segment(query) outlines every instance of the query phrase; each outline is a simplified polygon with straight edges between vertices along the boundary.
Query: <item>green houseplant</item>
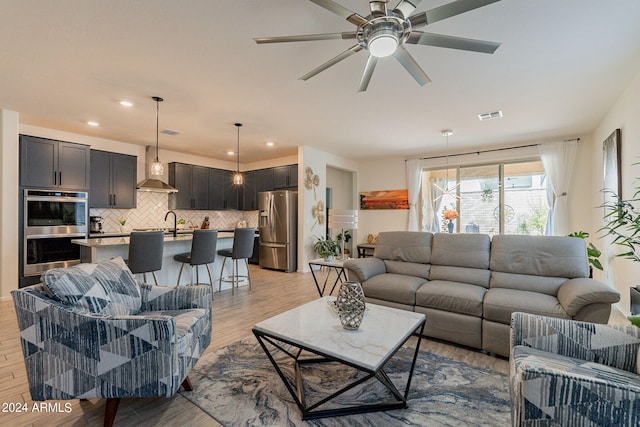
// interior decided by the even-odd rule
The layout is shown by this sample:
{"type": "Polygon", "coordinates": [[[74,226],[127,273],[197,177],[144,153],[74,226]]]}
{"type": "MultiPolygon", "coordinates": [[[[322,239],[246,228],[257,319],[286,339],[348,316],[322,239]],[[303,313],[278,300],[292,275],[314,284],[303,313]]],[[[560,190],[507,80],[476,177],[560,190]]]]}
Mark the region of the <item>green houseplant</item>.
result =
{"type": "MultiPolygon", "coordinates": [[[[588,261],[591,267],[602,271],[603,267],[599,259],[602,253],[593,243],[589,242],[587,244],[587,249],[588,261]]],[[[585,239],[585,240],[591,236],[588,232],[579,231],[568,234],[568,237],[573,237],[585,239]]]]}
{"type": "Polygon", "coordinates": [[[327,261],[331,261],[336,254],[336,251],[339,247],[338,243],[330,237],[324,237],[326,238],[318,237],[314,237],[318,240],[314,244],[313,248],[319,256],[323,258],[327,261]]]}

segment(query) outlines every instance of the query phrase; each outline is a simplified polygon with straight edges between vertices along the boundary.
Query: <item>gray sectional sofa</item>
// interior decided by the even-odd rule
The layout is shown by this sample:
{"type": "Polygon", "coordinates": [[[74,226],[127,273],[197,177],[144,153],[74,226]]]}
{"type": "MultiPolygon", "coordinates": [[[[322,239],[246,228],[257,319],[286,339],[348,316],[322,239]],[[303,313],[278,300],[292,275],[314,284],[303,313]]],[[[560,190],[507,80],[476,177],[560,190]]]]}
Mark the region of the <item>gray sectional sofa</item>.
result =
{"type": "Polygon", "coordinates": [[[588,278],[589,270],[585,241],[577,238],[553,236],[496,235],[492,238],[482,234],[457,234],[398,231],[379,233],[373,257],[347,260],[344,264],[349,280],[361,282],[367,302],[424,313],[428,319],[424,335],[484,350],[490,353],[508,357],[511,313],[520,312],[599,323],[608,322],[612,304],[619,301],[620,293],[598,281],[588,278]]]}

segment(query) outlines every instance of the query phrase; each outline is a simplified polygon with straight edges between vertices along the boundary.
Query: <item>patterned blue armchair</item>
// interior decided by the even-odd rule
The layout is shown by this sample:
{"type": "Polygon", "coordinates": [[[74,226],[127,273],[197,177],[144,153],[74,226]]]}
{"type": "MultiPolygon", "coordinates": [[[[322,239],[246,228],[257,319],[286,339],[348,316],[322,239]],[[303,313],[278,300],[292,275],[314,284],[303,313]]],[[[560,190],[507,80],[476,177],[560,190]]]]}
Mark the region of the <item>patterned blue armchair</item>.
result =
{"type": "Polygon", "coordinates": [[[638,372],[638,353],[640,346],[640,329],[634,326],[611,326],[514,312],[512,316],[511,329],[510,385],[512,407],[512,426],[640,426],[640,376],[638,372]]]}
{"type": "Polygon", "coordinates": [[[175,395],[181,385],[188,390],[192,388],[187,375],[209,344],[211,337],[211,288],[206,286],[164,287],[137,283],[120,257],[96,264],[83,264],[71,268],[51,270],[43,275],[43,283],[12,291],[17,314],[30,391],[33,400],[57,400],[107,398],[104,425],[112,425],[121,398],[167,396],[175,395]]]}

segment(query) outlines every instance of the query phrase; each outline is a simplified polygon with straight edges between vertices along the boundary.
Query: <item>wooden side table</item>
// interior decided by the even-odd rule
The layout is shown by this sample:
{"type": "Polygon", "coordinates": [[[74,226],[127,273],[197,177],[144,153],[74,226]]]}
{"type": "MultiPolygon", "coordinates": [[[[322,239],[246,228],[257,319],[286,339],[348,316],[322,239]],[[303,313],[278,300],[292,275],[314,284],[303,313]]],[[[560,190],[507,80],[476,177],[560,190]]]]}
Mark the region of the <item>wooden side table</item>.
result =
{"type": "Polygon", "coordinates": [[[373,256],[373,255],[375,248],[375,244],[364,243],[362,244],[358,244],[357,247],[358,254],[358,258],[363,258],[369,256],[373,256]]]}

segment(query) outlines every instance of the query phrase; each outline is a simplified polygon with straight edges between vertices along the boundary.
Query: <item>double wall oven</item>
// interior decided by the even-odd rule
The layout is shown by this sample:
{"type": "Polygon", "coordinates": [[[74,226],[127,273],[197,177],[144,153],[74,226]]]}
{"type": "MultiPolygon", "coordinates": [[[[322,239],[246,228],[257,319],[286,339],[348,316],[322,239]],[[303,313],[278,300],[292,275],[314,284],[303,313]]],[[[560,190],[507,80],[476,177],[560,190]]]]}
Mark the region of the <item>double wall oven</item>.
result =
{"type": "Polygon", "coordinates": [[[80,263],[80,246],[72,243],[71,240],[86,237],[88,229],[88,192],[82,192],[28,189],[23,189],[23,218],[24,230],[22,254],[21,277],[39,276],[48,269],[68,266],[80,263]]]}

